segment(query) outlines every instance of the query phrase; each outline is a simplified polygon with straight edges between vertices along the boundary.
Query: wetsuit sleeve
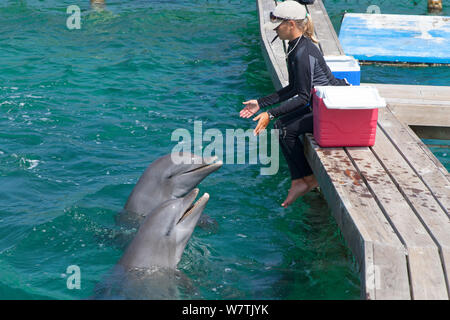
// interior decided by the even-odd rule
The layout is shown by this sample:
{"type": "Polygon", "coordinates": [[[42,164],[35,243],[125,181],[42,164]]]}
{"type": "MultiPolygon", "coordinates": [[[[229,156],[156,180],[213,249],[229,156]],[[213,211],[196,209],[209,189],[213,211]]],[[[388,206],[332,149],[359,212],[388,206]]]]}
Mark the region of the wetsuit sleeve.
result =
{"type": "Polygon", "coordinates": [[[291,90],[284,95],[285,100],[290,98],[297,94],[297,96],[281,104],[281,105],[270,110],[270,113],[275,117],[277,117],[290,112],[298,108],[306,105],[310,101],[311,95],[311,91],[312,83],[310,66],[308,56],[305,58],[303,54],[301,55],[295,55],[293,75],[294,74],[293,84],[291,90]]]}
{"type": "Polygon", "coordinates": [[[288,99],[295,95],[296,94],[291,79],[289,79],[289,85],[285,87],[270,95],[261,98],[257,100],[259,105],[261,109],[283,101],[288,99]]]}

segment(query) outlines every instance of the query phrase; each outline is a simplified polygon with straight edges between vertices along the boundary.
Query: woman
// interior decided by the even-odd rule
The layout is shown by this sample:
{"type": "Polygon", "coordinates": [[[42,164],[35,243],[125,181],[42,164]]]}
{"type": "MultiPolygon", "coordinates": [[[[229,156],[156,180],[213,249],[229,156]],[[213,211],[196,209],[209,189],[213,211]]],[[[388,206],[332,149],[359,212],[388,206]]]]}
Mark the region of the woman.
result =
{"type": "Polygon", "coordinates": [[[289,85],[270,95],[259,99],[242,102],[246,106],[240,112],[240,117],[249,118],[261,109],[277,103],[284,102],[280,105],[256,116],[253,120],[259,120],[254,132],[256,135],[266,128],[271,119],[281,117],[274,123],[274,128],[279,129],[281,149],[286,160],[291,174],[291,187],[285,200],[281,205],[286,208],[298,198],[319,185],[305,157],[302,144],[298,137],[301,134],[313,132],[313,121],[310,103],[312,87],[320,85],[348,85],[346,80],[335,79],[318,48],[313,44],[318,42],[314,37],[313,23],[304,6],[294,1],[286,1],[279,4],[271,14],[270,21],[264,26],[274,29],[281,40],[289,40],[289,45],[286,54],[289,79],[289,85]]]}

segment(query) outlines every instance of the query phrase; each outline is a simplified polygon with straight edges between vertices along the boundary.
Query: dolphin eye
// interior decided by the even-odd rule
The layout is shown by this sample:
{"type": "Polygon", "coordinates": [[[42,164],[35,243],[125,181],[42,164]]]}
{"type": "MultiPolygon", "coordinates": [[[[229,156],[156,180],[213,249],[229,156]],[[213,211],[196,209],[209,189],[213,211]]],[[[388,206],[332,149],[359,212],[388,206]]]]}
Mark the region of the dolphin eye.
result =
{"type": "Polygon", "coordinates": [[[165,236],[169,236],[173,228],[173,224],[170,224],[166,232],[165,231],[165,236]]]}
{"type": "Polygon", "coordinates": [[[175,225],[175,219],[176,218],[172,219],[165,233],[164,232],[165,236],[170,236],[170,234],[172,231],[175,225]]]}
{"type": "Polygon", "coordinates": [[[169,172],[165,177],[167,179],[171,179],[175,174],[173,172],[169,172]]]}

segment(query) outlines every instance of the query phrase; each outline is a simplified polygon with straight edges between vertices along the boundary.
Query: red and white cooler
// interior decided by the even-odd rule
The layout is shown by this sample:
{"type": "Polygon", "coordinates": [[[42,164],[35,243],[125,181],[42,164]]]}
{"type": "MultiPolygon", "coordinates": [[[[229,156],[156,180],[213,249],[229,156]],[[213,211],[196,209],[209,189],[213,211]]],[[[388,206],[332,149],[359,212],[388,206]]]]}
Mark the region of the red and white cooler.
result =
{"type": "Polygon", "coordinates": [[[378,91],[375,87],[365,86],[318,86],[313,89],[313,107],[314,137],[319,146],[324,147],[332,147],[373,146],[375,142],[378,114],[378,108],[386,107],[386,103],[384,99],[380,97],[378,91]]]}

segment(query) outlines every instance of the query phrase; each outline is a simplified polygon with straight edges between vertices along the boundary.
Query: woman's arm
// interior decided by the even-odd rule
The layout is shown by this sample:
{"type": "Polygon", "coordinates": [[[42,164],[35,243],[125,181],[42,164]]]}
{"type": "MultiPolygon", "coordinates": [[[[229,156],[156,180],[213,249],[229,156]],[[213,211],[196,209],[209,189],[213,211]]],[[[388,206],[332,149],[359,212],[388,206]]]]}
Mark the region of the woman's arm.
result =
{"type": "Polygon", "coordinates": [[[294,87],[291,81],[290,80],[290,84],[274,93],[264,97],[257,99],[259,105],[261,109],[286,100],[295,95],[295,92],[294,87]]]}
{"type": "Polygon", "coordinates": [[[309,61],[309,55],[307,54],[307,50],[303,50],[303,54],[298,54],[295,56],[293,72],[295,73],[291,92],[286,92],[286,94],[292,94],[289,98],[297,94],[297,96],[289,100],[277,107],[270,110],[270,114],[271,114],[275,117],[281,116],[309,103],[311,95],[312,80],[311,77],[311,67],[309,61]]]}
{"type": "Polygon", "coordinates": [[[272,94],[262,98],[256,100],[254,99],[243,102],[245,106],[240,112],[240,117],[247,118],[252,116],[261,109],[274,104],[288,99],[296,94],[294,88],[293,84],[292,86],[293,81],[291,78],[290,84],[287,86],[272,94]]]}

